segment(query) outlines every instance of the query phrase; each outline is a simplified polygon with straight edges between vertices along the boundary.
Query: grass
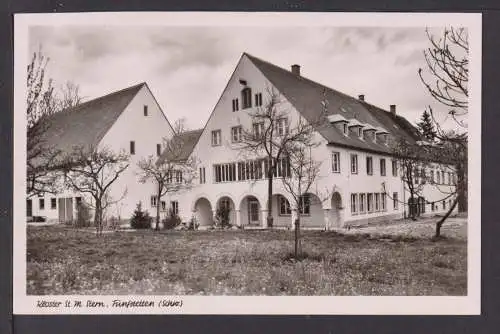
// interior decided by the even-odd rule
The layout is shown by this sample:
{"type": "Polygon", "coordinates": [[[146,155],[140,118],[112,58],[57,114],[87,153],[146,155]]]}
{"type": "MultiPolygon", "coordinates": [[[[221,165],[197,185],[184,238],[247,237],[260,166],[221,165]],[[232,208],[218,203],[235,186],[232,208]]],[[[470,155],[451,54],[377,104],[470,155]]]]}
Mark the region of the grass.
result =
{"type": "Polygon", "coordinates": [[[139,294],[258,295],[465,295],[467,283],[466,268],[466,239],[446,238],[439,241],[408,236],[383,234],[377,235],[365,233],[343,235],[335,232],[304,231],[302,244],[305,253],[301,262],[292,258],[293,232],[289,231],[152,231],[120,232],[105,234],[99,238],[92,234],[68,229],[61,226],[28,227],[27,270],[27,293],[32,295],[55,294],[139,294]]]}

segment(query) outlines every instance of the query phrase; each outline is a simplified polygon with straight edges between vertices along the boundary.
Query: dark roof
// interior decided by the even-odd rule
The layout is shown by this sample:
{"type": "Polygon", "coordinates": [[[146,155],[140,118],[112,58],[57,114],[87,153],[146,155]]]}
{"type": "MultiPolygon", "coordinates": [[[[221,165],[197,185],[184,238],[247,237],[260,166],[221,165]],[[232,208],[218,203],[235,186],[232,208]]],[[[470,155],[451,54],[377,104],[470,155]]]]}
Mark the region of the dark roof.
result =
{"type": "Polygon", "coordinates": [[[76,147],[95,147],[101,140],[122,113],[127,106],[139,91],[146,83],[140,83],[140,84],[132,86],[80,104],[76,106],[51,115],[46,121],[49,122],[49,126],[43,137],[44,145],[67,153],[72,151],[76,147]]]}
{"type": "MultiPolygon", "coordinates": [[[[375,127],[383,128],[396,138],[404,138],[412,142],[416,140],[414,127],[404,118],[379,108],[301,76],[258,58],[244,53],[252,62],[276,88],[301,114],[307,120],[316,124],[322,115],[338,114],[348,119],[356,119],[362,123],[366,123],[375,127]],[[326,113],[322,101],[327,101],[326,113]]],[[[358,137],[353,135],[346,136],[335,126],[326,121],[316,127],[317,131],[331,144],[378,152],[390,153],[391,149],[388,146],[371,141],[362,140],[358,137]]]]}
{"type": "Polygon", "coordinates": [[[198,141],[204,129],[198,129],[196,130],[186,131],[182,133],[175,135],[170,142],[174,144],[170,147],[176,147],[173,149],[165,149],[158,159],[157,164],[163,164],[166,160],[181,161],[188,159],[198,141]]]}

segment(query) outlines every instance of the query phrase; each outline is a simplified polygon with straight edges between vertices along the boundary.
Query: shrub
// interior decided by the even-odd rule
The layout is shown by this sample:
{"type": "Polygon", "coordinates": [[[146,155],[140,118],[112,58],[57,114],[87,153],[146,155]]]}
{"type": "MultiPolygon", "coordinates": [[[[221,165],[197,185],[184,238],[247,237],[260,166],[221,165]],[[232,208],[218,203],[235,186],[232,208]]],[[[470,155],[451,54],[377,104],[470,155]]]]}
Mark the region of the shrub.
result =
{"type": "Polygon", "coordinates": [[[131,219],[131,227],[134,229],[147,229],[151,227],[151,223],[152,219],[147,211],[143,211],[142,208],[142,204],[140,201],[137,205],[133,215],[131,219]]]}
{"type": "Polygon", "coordinates": [[[80,202],[77,206],[77,215],[75,225],[75,227],[90,227],[91,223],[90,219],[91,219],[90,211],[88,206],[83,202],[80,202]]]}
{"type": "Polygon", "coordinates": [[[227,228],[232,226],[229,222],[229,218],[231,209],[225,206],[221,206],[217,209],[216,214],[216,219],[218,223],[218,225],[222,228],[227,228]]]}
{"type": "Polygon", "coordinates": [[[180,225],[182,221],[181,222],[181,218],[178,215],[174,214],[172,210],[169,210],[169,212],[168,216],[164,219],[162,220],[163,228],[166,229],[172,229],[180,225]]]}

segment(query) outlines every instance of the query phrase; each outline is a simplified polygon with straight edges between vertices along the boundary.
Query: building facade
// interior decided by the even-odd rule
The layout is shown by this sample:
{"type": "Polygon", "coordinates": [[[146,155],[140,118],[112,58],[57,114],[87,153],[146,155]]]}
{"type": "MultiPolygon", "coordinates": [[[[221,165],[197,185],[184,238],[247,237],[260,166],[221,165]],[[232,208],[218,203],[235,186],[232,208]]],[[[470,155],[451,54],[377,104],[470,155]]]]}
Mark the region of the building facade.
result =
{"type": "MultiPolygon", "coordinates": [[[[409,210],[418,210],[418,214],[441,213],[447,210],[453,198],[447,195],[453,193],[456,178],[452,167],[438,164],[431,165],[421,178],[422,191],[411,207],[407,206],[409,194],[401,177],[401,170],[392,155],[392,146],[400,137],[413,144],[420,140],[415,128],[396,112],[396,106],[391,105],[388,112],[366,102],[364,96],[351,97],[303,77],[300,73],[300,66],[294,64],[289,71],[245,53],[241,57],[204,128],[190,132],[188,156],[196,157],[198,177],[190,190],[166,195],[162,203],[157,203],[153,184],[138,183],[137,172],[132,168],[119,181],[114,188],[115,194],[127,189],[127,194],[120,207],[110,211],[108,215],[130,216],[138,201],[151,213],[155,212],[156,205],[161,205],[164,213],[170,208],[186,222],[194,219],[202,226],[213,225],[216,209],[222,206],[230,207],[230,224],[245,227],[267,227],[267,195],[266,162],[258,156],[249,156],[240,149],[241,133],[246,129],[258,131],[250,115],[252,111],[265,106],[272,92],[279,94],[280,102],[277,107],[284,116],[278,123],[277,132],[286,131],[300,120],[311,121],[321,114],[326,114],[328,121],[315,129],[315,140],[319,145],[311,151],[314,160],[321,162],[319,175],[308,193],[303,195],[301,213],[294,206],[292,198],[283,185],[282,178],[288,177],[286,163],[276,170],[273,186],[272,213],[275,227],[293,228],[294,219],[300,214],[302,227],[329,228],[363,224],[382,219],[401,218],[409,214],[409,210]]],[[[160,153],[156,150],[163,138],[171,138],[175,133],[146,85],[142,85],[113,124],[107,129],[99,144],[113,148],[129,150],[131,155],[131,167],[141,157],[160,153]],[[144,106],[148,106],[149,113],[146,117],[144,106]],[[131,152],[133,141],[136,153],[131,152]]],[[[37,201],[44,201],[44,208],[31,204],[32,214],[61,220],[59,197],[46,197],[37,201]]]]}

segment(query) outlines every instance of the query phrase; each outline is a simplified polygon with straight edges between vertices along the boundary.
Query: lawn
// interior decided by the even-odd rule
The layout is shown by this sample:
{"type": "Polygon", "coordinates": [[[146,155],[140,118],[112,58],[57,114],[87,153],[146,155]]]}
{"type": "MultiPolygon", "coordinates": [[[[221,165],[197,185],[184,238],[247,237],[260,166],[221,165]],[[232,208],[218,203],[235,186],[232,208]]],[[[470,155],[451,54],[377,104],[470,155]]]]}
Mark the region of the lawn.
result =
{"type": "Polygon", "coordinates": [[[333,232],[303,231],[303,248],[309,257],[301,261],[290,260],[289,256],[293,248],[293,231],[145,231],[108,233],[98,238],[92,233],[73,230],[57,225],[40,227],[28,227],[27,254],[27,293],[31,295],[50,294],[127,294],[183,295],[188,294],[211,295],[459,295],[465,295],[467,285],[466,240],[455,236],[435,242],[426,237],[413,237],[407,234],[369,234],[362,231],[344,234],[333,232]]]}

